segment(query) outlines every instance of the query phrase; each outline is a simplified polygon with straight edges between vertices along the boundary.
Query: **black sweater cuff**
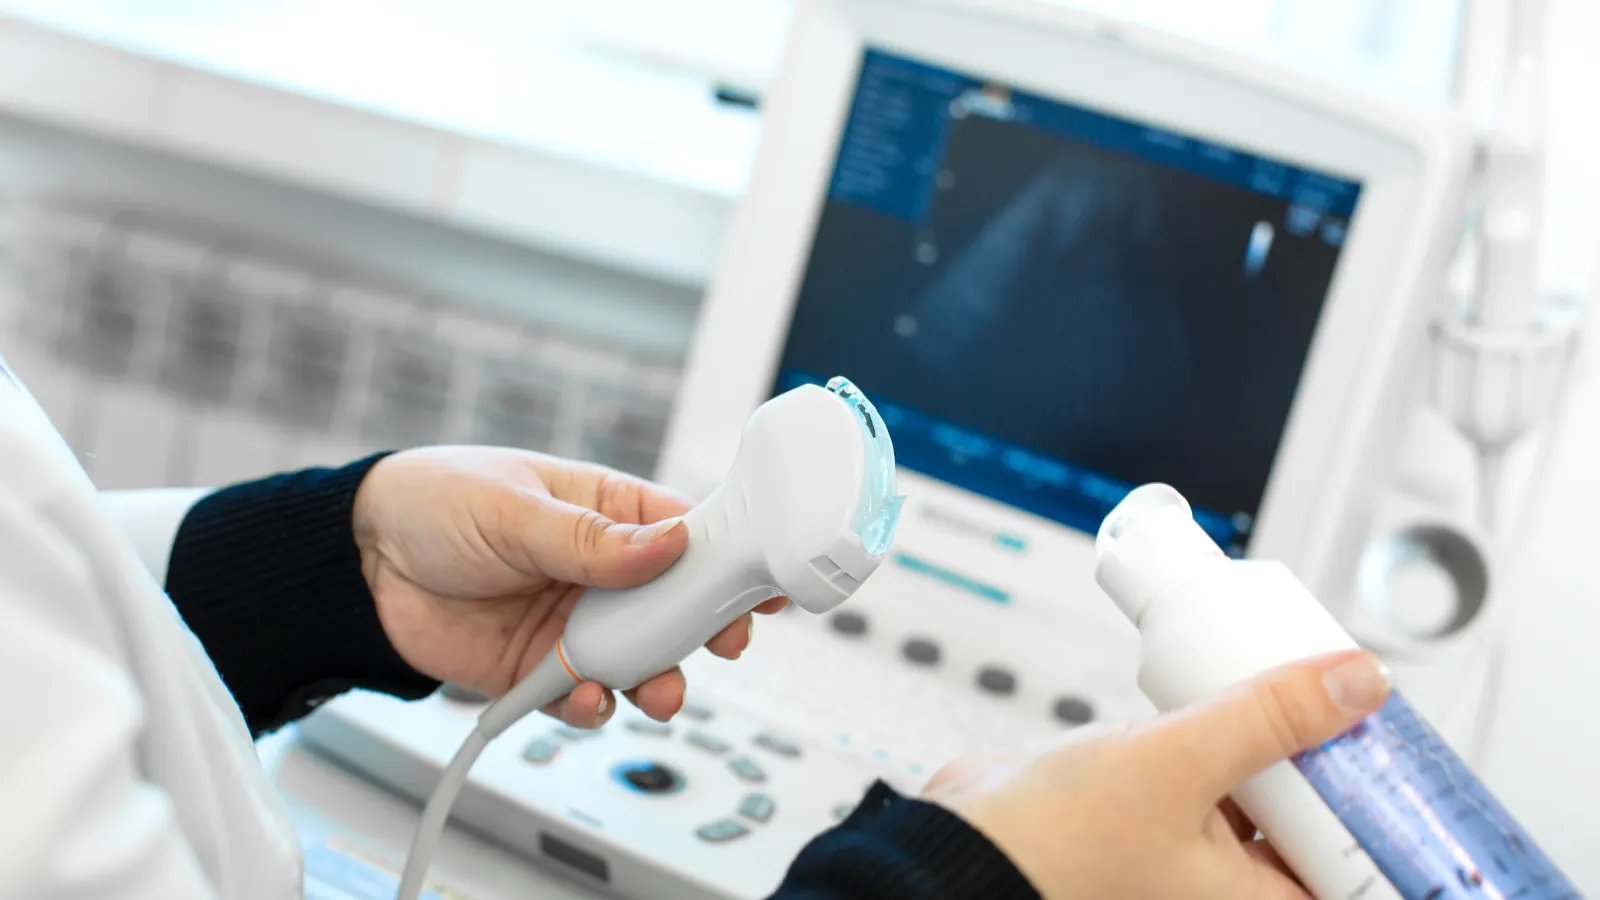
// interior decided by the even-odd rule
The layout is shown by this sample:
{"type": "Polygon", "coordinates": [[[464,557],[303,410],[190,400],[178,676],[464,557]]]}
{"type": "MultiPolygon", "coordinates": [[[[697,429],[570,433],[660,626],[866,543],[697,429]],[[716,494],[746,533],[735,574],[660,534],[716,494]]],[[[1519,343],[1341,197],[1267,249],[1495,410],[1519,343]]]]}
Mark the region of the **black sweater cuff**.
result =
{"type": "Polygon", "coordinates": [[[240,484],[214,492],[198,502],[182,521],[170,558],[166,588],[180,614],[202,644],[237,701],[253,734],[260,736],[304,715],[322,700],[357,686],[415,700],[433,691],[439,683],[416,672],[395,651],[385,635],[363,573],[352,529],[353,497],[369,469],[387,454],[378,454],[338,469],[312,469],[240,484]]]}
{"type": "Polygon", "coordinates": [[[1002,851],[958,816],[940,806],[902,797],[881,781],[872,787],[861,804],[842,824],[813,840],[796,860],[773,900],[845,900],[891,898],[898,900],[1039,900],[1039,894],[1002,851]]]}

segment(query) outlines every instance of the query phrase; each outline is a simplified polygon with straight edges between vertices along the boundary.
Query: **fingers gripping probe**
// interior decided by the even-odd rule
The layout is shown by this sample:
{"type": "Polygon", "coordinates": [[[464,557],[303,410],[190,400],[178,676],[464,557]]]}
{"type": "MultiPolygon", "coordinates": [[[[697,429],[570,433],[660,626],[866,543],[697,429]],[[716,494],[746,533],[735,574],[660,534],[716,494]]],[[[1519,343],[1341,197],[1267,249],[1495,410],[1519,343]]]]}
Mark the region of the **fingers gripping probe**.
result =
{"type": "Polygon", "coordinates": [[[706,500],[683,517],[690,536],[685,552],[667,572],[645,585],[625,590],[587,590],[574,609],[556,647],[511,691],[488,707],[445,771],[427,803],[404,870],[397,900],[416,900],[449,811],[474,762],[489,742],[521,718],[568,694],[580,682],[592,679],[616,690],[629,689],[672,668],[737,619],[765,600],[782,595],[807,613],[824,613],[840,605],[877,569],[893,538],[903,498],[897,493],[893,446],[884,422],[868,399],[846,379],[834,378],[825,389],[809,384],[775,397],[757,409],[748,422],[731,473],[706,500]]]}

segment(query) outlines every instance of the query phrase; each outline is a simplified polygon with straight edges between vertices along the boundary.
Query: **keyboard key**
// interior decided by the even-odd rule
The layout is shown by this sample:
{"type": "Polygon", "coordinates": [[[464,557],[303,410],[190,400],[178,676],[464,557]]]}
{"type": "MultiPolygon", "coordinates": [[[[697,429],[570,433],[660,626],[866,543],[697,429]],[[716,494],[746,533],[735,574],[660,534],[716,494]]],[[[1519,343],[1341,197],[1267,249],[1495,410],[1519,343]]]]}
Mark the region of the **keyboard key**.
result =
{"type": "Polygon", "coordinates": [[[729,767],[738,777],[747,782],[754,783],[763,783],[766,779],[766,774],[759,764],[749,757],[740,756],[730,761],[729,767]]]}
{"type": "Polygon", "coordinates": [[[801,748],[797,743],[772,732],[763,732],[755,736],[754,743],[758,746],[780,756],[788,758],[798,758],[801,754],[801,748]]]}
{"type": "Polygon", "coordinates": [[[529,743],[523,752],[523,759],[531,764],[542,765],[549,763],[556,757],[560,749],[560,745],[547,739],[536,739],[529,743]]]}
{"type": "Polygon", "coordinates": [[[977,683],[980,688],[988,693],[1001,696],[1007,696],[1015,693],[1017,686],[1016,676],[1009,670],[994,666],[989,666],[980,670],[977,677],[977,683]]]}
{"type": "Polygon", "coordinates": [[[689,744],[714,755],[720,755],[727,752],[731,745],[725,741],[708,733],[696,730],[689,733],[686,738],[689,744]]]}
{"type": "Polygon", "coordinates": [[[567,741],[580,741],[592,739],[600,735],[600,729],[581,729],[565,725],[557,727],[554,732],[557,736],[567,741]]]}
{"type": "Polygon", "coordinates": [[[439,690],[439,693],[446,698],[458,702],[470,704],[478,704],[487,703],[489,698],[485,695],[451,683],[444,683],[439,690]]]}
{"type": "Polygon", "coordinates": [[[701,827],[696,832],[697,837],[704,841],[712,843],[724,843],[747,835],[750,831],[745,825],[733,819],[723,819],[701,827]]]}
{"type": "Polygon", "coordinates": [[[1053,706],[1053,712],[1056,719],[1066,724],[1075,726],[1089,723],[1095,719],[1095,708],[1088,700],[1075,696],[1065,696],[1058,699],[1053,706]]]}
{"type": "Polygon", "coordinates": [[[920,666],[933,666],[938,664],[942,656],[941,646],[930,640],[922,638],[913,638],[906,641],[902,648],[902,655],[907,661],[920,666]]]}
{"type": "Polygon", "coordinates": [[[739,814],[757,823],[765,823],[770,820],[775,810],[775,802],[770,796],[758,793],[751,793],[744,798],[739,807],[739,814]]]}
{"type": "Polygon", "coordinates": [[[626,721],[625,728],[632,733],[654,737],[668,737],[672,731],[671,725],[644,718],[633,718],[626,721]]]}
{"type": "Polygon", "coordinates": [[[830,620],[831,627],[838,634],[848,637],[860,637],[865,635],[868,629],[867,619],[859,613],[849,610],[845,610],[834,614],[830,620]]]}
{"type": "Polygon", "coordinates": [[[686,701],[681,709],[680,714],[692,720],[703,722],[711,720],[714,715],[713,709],[707,705],[693,701],[686,701]]]}

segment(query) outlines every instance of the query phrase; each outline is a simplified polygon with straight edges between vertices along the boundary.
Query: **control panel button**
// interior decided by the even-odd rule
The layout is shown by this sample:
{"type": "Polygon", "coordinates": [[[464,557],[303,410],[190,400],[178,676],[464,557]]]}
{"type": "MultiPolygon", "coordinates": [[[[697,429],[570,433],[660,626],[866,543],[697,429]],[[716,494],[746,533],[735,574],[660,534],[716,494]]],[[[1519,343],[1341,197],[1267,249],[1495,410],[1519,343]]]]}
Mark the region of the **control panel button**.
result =
{"type": "Polygon", "coordinates": [[[553,732],[559,737],[568,741],[580,741],[592,739],[598,737],[601,733],[599,729],[581,729],[565,725],[557,727],[553,732]]]}
{"type": "Polygon", "coordinates": [[[766,779],[765,771],[759,764],[749,757],[741,756],[730,761],[729,767],[738,777],[747,782],[754,783],[763,783],[766,779]]]}
{"type": "Polygon", "coordinates": [[[685,780],[677,771],[663,764],[648,760],[638,760],[621,763],[613,769],[613,776],[622,784],[640,793],[655,795],[674,793],[684,786],[685,780]]]}
{"type": "Polygon", "coordinates": [[[907,661],[920,666],[930,666],[937,665],[942,657],[942,653],[940,645],[930,640],[922,638],[913,638],[906,641],[902,647],[902,654],[907,661]]]}
{"type": "Polygon", "coordinates": [[[439,688],[439,693],[446,698],[460,703],[475,704],[487,703],[490,699],[485,695],[451,683],[445,683],[439,688]]]}
{"type": "Polygon", "coordinates": [[[646,718],[633,718],[626,721],[625,728],[632,733],[655,737],[666,737],[670,735],[672,730],[671,725],[646,718]]]}
{"type": "Polygon", "coordinates": [[[714,711],[710,706],[693,701],[685,701],[679,714],[692,720],[704,722],[713,719],[714,711]]]}
{"type": "Polygon", "coordinates": [[[1089,723],[1095,719],[1095,708],[1088,700],[1074,696],[1066,696],[1058,699],[1053,706],[1053,713],[1058,720],[1069,725],[1081,725],[1089,723]]]}
{"type": "Polygon", "coordinates": [[[532,764],[541,765],[548,763],[556,757],[561,747],[554,742],[542,738],[531,741],[524,750],[522,755],[524,760],[532,764]]]}
{"type": "Polygon", "coordinates": [[[989,666],[980,670],[977,677],[977,684],[985,692],[997,695],[1010,695],[1016,692],[1017,686],[1017,678],[1012,672],[1006,669],[994,666],[989,666]]]}
{"type": "Polygon", "coordinates": [[[848,637],[859,637],[865,635],[868,629],[867,619],[859,613],[847,609],[834,614],[830,619],[830,623],[833,630],[841,635],[848,637]]]}
{"type": "Polygon", "coordinates": [[[772,732],[762,732],[755,737],[754,743],[758,746],[775,754],[788,758],[798,758],[801,754],[801,748],[797,743],[772,732]]]}
{"type": "Polygon", "coordinates": [[[751,793],[744,798],[739,807],[739,814],[757,823],[765,823],[770,820],[775,810],[775,801],[768,795],[757,793],[751,793]]]}
{"type": "Polygon", "coordinates": [[[750,831],[746,826],[731,818],[717,821],[701,827],[696,831],[696,835],[702,840],[712,843],[724,843],[747,835],[750,831]]]}
{"type": "Polygon", "coordinates": [[[706,732],[696,730],[689,733],[686,738],[689,744],[714,755],[720,755],[730,750],[730,744],[706,732]]]}

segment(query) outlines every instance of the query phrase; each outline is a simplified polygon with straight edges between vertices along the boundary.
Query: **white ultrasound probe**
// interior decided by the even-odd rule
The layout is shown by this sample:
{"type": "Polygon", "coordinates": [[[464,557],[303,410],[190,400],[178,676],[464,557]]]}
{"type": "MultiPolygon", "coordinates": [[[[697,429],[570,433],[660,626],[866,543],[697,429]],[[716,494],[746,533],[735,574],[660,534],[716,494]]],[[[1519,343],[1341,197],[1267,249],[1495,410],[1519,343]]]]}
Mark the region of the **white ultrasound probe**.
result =
{"type": "Polygon", "coordinates": [[[731,623],[764,601],[782,595],[807,613],[824,613],[840,605],[877,569],[893,538],[903,498],[897,491],[893,446],[883,421],[868,399],[848,380],[835,377],[825,389],[808,384],[767,401],[750,416],[731,473],[706,500],[683,517],[690,536],[685,553],[666,573],[645,585],[620,591],[588,590],[578,602],[556,647],[510,692],[487,707],[442,776],[427,803],[402,878],[397,900],[416,900],[451,807],[474,762],[488,743],[521,718],[568,694],[579,682],[593,680],[617,690],[629,689],[674,667],[731,623]]]}

